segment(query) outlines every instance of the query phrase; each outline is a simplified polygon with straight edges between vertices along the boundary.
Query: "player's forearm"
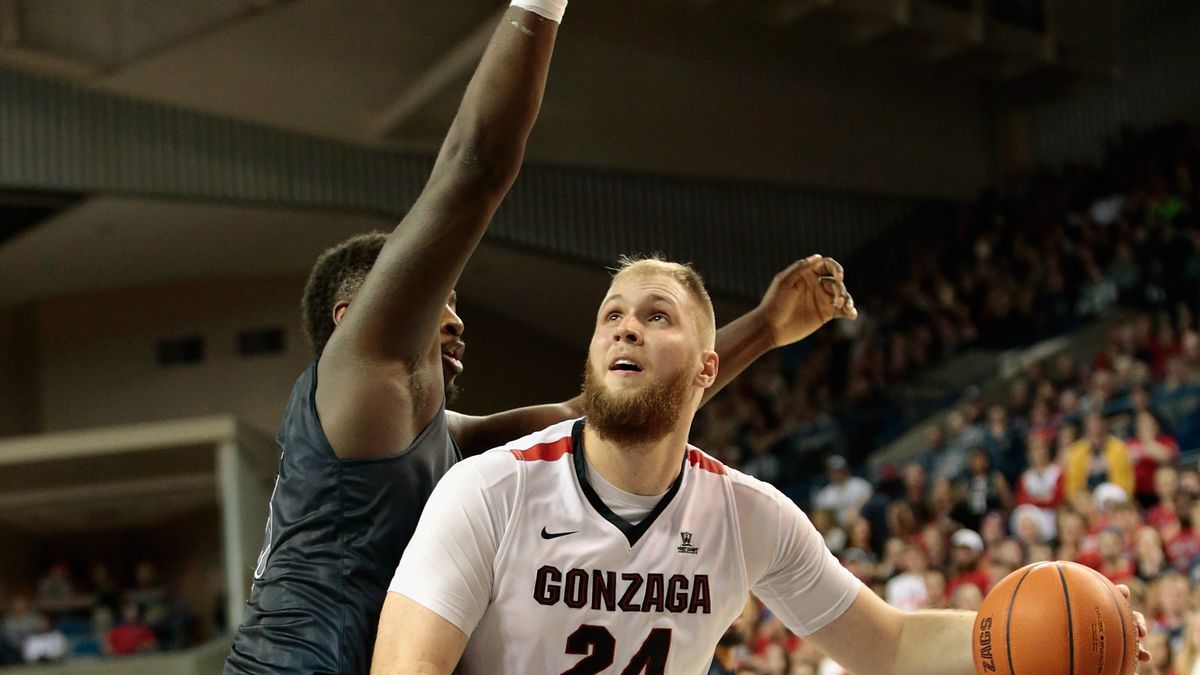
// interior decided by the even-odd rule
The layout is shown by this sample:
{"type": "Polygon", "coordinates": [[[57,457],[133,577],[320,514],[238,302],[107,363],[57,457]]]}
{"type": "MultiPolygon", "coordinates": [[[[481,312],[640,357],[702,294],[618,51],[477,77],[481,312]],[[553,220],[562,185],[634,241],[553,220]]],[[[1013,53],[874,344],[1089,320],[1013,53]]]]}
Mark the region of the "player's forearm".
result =
{"type": "Polygon", "coordinates": [[[975,617],[975,612],[939,610],[926,610],[905,615],[893,669],[889,672],[895,675],[927,675],[931,673],[942,675],[974,675],[972,634],[975,617]]]}
{"type": "Polygon", "coordinates": [[[558,25],[527,10],[512,7],[504,15],[471,80],[436,161],[428,185],[390,237],[359,296],[371,307],[359,317],[358,354],[376,355],[389,360],[412,361],[427,356],[434,327],[449,294],[520,169],[526,142],[540,108],[558,25]]]}
{"type": "Polygon", "coordinates": [[[502,19],[468,87],[438,157],[434,172],[452,172],[462,179],[481,182],[480,188],[505,192],[516,177],[523,158],[526,142],[539,112],[559,24],[524,9],[510,7],[502,19]]]}
{"type": "Polygon", "coordinates": [[[707,403],[712,397],[756,360],[774,348],[772,336],[758,310],[756,308],[723,327],[716,333],[716,349],[719,360],[718,374],[715,382],[705,393],[701,404],[707,403]]]}

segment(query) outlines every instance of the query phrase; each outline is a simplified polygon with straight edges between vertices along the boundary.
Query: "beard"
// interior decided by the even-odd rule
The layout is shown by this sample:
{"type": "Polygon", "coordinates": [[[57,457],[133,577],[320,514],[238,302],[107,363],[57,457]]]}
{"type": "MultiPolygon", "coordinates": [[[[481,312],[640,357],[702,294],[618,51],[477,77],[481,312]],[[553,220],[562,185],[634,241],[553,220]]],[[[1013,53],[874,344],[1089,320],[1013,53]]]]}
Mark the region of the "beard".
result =
{"type": "Polygon", "coordinates": [[[458,397],[462,391],[461,386],[456,383],[456,375],[445,370],[443,371],[444,379],[444,390],[445,404],[448,409],[458,397]]]}
{"type": "Polygon", "coordinates": [[[587,425],[593,428],[601,438],[623,445],[638,445],[658,441],[672,431],[680,418],[691,390],[692,375],[684,368],[677,375],[632,392],[612,392],[596,378],[590,360],[585,365],[583,392],[583,409],[587,425]]]}

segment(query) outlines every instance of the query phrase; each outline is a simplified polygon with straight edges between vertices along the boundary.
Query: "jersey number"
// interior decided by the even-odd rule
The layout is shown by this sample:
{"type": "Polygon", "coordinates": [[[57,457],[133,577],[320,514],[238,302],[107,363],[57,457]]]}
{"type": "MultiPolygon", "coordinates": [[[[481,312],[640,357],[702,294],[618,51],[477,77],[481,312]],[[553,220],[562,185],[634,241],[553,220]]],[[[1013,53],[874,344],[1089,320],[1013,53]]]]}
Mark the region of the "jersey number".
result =
{"type": "MultiPolygon", "coordinates": [[[[615,639],[607,627],[584,624],[569,636],[566,643],[566,654],[586,656],[562,675],[596,675],[613,664],[615,657],[615,639]]],[[[621,675],[664,675],[673,631],[668,628],[654,628],[626,667],[621,671],[621,675]]]]}

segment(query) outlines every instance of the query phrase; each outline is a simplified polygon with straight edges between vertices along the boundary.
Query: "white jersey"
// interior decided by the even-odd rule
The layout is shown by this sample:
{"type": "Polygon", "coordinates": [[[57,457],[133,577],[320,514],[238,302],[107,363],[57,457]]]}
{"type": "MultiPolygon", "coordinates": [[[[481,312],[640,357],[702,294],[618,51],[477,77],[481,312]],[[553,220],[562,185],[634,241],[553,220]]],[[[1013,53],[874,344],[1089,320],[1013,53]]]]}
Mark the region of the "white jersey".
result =
{"type": "Polygon", "coordinates": [[[726,467],[696,448],[687,448],[680,477],[652,511],[635,526],[613,513],[590,486],[581,446],[583,420],[565,422],[456,465],[436,486],[389,587],[445,618],[470,636],[459,668],[468,675],[591,674],[694,674],[706,672],[719,638],[740,613],[748,592],[754,592],[794,633],[809,635],[844,613],[862,586],[828,551],[821,536],[796,505],[771,486],[726,467]]]}

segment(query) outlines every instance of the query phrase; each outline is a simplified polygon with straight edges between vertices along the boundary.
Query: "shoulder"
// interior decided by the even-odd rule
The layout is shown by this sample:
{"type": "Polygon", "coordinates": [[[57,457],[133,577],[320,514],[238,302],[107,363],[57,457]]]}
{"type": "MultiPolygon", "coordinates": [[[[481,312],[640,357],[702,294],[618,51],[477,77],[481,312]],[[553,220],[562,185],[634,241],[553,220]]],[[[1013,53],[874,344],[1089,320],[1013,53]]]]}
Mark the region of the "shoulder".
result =
{"type": "Polygon", "coordinates": [[[795,505],[792,501],[776,488],[768,483],[738,470],[718,463],[706,454],[699,454],[720,466],[731,486],[735,501],[739,507],[739,511],[743,511],[748,508],[756,511],[764,509],[771,509],[778,510],[786,504],[795,505]]]}
{"type": "Polygon", "coordinates": [[[457,488],[467,488],[474,484],[482,489],[491,490],[508,481],[515,482],[515,478],[521,471],[523,465],[532,462],[553,462],[568,456],[572,449],[572,436],[573,420],[568,420],[497,447],[478,455],[466,458],[459,462],[442,478],[443,482],[450,480],[457,488]]]}
{"type": "Polygon", "coordinates": [[[558,461],[574,450],[573,429],[578,420],[565,420],[541,430],[509,442],[488,451],[480,456],[504,455],[521,462],[548,461],[558,461]]]}

